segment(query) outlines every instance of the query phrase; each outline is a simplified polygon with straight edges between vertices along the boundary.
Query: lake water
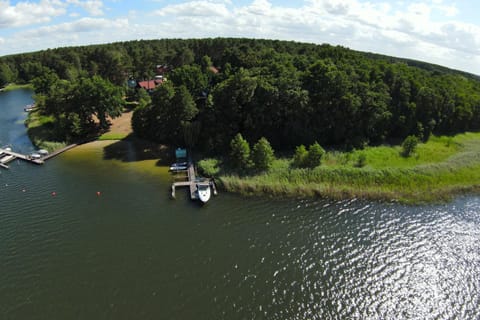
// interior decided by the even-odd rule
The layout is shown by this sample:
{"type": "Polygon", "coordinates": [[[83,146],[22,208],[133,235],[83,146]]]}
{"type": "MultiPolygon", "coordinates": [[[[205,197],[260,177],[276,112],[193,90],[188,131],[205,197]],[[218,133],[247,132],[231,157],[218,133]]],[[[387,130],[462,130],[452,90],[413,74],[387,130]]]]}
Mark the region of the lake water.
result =
{"type": "MultiPolygon", "coordinates": [[[[78,147],[40,166],[16,161],[10,164],[10,170],[0,170],[0,319],[375,319],[474,319],[480,317],[480,197],[461,197],[448,204],[424,206],[409,206],[353,200],[337,201],[306,199],[248,198],[222,193],[203,207],[191,202],[179,189],[176,200],[169,199],[170,177],[166,168],[158,166],[155,159],[139,161],[133,143],[117,143],[113,146],[103,142],[78,147]]],[[[31,102],[31,91],[0,92],[0,143],[24,152],[34,150],[25,134],[23,106],[31,102]]]]}

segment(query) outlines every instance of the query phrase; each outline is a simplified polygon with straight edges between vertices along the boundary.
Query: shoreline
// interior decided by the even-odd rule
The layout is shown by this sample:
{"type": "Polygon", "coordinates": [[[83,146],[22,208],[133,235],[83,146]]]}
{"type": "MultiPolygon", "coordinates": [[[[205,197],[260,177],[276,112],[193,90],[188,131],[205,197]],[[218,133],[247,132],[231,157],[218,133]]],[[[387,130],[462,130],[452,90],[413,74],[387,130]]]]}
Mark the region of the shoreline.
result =
{"type": "MultiPolygon", "coordinates": [[[[318,167],[302,179],[295,178],[296,173],[308,171],[304,169],[289,170],[292,175],[281,177],[282,171],[252,176],[220,175],[214,178],[223,191],[250,196],[299,198],[297,197],[314,198],[328,198],[336,200],[357,198],[367,200],[385,202],[396,202],[417,205],[432,203],[444,203],[450,201],[457,196],[480,192],[480,163],[472,163],[468,166],[454,169],[446,162],[437,163],[434,167],[391,170],[377,170],[358,168],[351,168],[344,170],[318,167]],[[332,171],[334,179],[325,175],[332,171]],[[314,176],[323,172],[324,176],[314,176]]],[[[116,143],[134,141],[128,140],[93,140],[81,145],[87,148],[103,149],[107,146],[113,147],[116,143]]],[[[155,166],[159,169],[159,156],[151,153],[147,158],[156,162],[155,166]]],[[[122,152],[113,151],[114,157],[124,162],[122,152]]],[[[140,156],[135,162],[140,162],[145,159],[140,156]]],[[[168,161],[162,165],[168,168],[168,161]]]]}
{"type": "MultiPolygon", "coordinates": [[[[433,172],[406,170],[398,170],[392,173],[385,169],[385,179],[393,175],[404,176],[397,185],[394,181],[387,183],[378,175],[380,170],[365,170],[371,179],[372,183],[366,183],[349,178],[347,173],[342,177],[341,172],[337,174],[338,183],[327,181],[312,182],[278,177],[278,175],[265,174],[261,175],[241,177],[234,175],[221,175],[215,178],[219,188],[227,192],[239,194],[245,196],[280,197],[296,198],[300,197],[311,198],[328,198],[336,200],[351,199],[355,198],[374,201],[387,202],[396,202],[417,205],[432,203],[444,203],[450,201],[455,197],[467,194],[480,192],[480,181],[471,183],[467,181],[462,181],[462,177],[468,176],[472,177],[471,182],[480,176],[474,172],[480,172],[480,163],[471,167],[465,167],[455,171],[433,172]],[[445,182],[442,175],[448,175],[459,176],[455,183],[449,184],[445,182]],[[411,183],[401,183],[406,179],[412,179],[411,183]],[[407,174],[414,174],[412,177],[407,174]]],[[[103,149],[107,146],[112,146],[119,142],[128,142],[124,140],[108,140],[95,140],[79,145],[88,148],[103,149]]],[[[317,171],[329,171],[319,167],[317,171]]],[[[132,162],[142,162],[140,158],[132,162]]],[[[361,168],[352,170],[362,172],[361,168]]],[[[168,168],[168,162],[163,165],[168,168]]]]}
{"type": "Polygon", "coordinates": [[[405,204],[417,205],[448,202],[457,196],[480,193],[480,185],[460,185],[446,186],[438,189],[418,190],[412,192],[408,192],[396,190],[382,190],[382,188],[368,187],[361,189],[357,189],[354,187],[336,186],[324,184],[319,184],[288,186],[280,184],[260,184],[250,180],[229,176],[216,178],[217,185],[225,191],[240,194],[246,196],[285,197],[292,198],[324,198],[336,200],[357,199],[384,202],[397,202],[405,204]]]}
{"type": "Polygon", "coordinates": [[[21,89],[26,89],[33,90],[33,86],[30,84],[15,84],[11,83],[13,84],[8,84],[7,86],[0,88],[0,92],[6,92],[21,89]]]}
{"type": "MultiPolygon", "coordinates": [[[[480,192],[480,133],[467,133],[451,137],[432,138],[434,140],[425,144],[424,148],[429,147],[433,149],[419,156],[407,159],[399,158],[392,164],[388,159],[368,165],[375,160],[367,160],[367,166],[360,168],[353,167],[352,161],[362,150],[350,154],[350,162],[335,164],[338,159],[327,159],[324,164],[314,169],[293,169],[289,164],[291,160],[277,159],[277,166],[269,172],[255,175],[238,176],[233,172],[224,172],[214,176],[220,187],[225,191],[250,196],[326,198],[339,199],[359,198],[376,201],[397,201],[403,203],[418,204],[450,201],[453,197],[467,193],[480,192]],[[449,146],[442,150],[442,144],[449,146]]],[[[136,141],[132,135],[130,121],[131,113],[127,112],[121,117],[112,120],[112,126],[110,130],[94,140],[84,143],[97,147],[104,145],[95,142],[106,141],[116,142],[125,141],[136,141]]],[[[153,152],[148,154],[148,158],[158,157],[159,162],[168,160],[165,147],[155,147],[151,143],[148,148],[153,152]]],[[[398,155],[398,147],[370,147],[372,154],[379,153],[383,156],[388,152],[398,155]]],[[[54,146],[52,152],[64,146],[57,142],[40,140],[45,145],[54,146]]],[[[29,129],[29,135],[32,141],[38,138],[29,129]]],[[[345,154],[339,154],[330,156],[344,159],[345,154]]],[[[27,128],[32,124],[29,113],[27,128]]]]}
{"type": "MultiPolygon", "coordinates": [[[[355,198],[378,201],[393,201],[411,204],[440,203],[452,200],[455,196],[480,192],[480,133],[466,133],[447,138],[451,150],[434,161],[428,152],[417,159],[405,160],[412,162],[410,166],[392,161],[385,164],[377,163],[359,168],[350,163],[338,165],[323,164],[313,169],[303,169],[291,168],[291,159],[277,159],[274,163],[273,168],[265,173],[240,176],[232,172],[225,171],[218,173],[215,177],[219,184],[225,191],[248,195],[344,199],[355,198]]],[[[446,140],[442,138],[433,138],[434,141],[427,143],[421,147],[427,150],[431,145],[446,140]]],[[[375,147],[365,151],[367,155],[373,154],[375,147]]]]}

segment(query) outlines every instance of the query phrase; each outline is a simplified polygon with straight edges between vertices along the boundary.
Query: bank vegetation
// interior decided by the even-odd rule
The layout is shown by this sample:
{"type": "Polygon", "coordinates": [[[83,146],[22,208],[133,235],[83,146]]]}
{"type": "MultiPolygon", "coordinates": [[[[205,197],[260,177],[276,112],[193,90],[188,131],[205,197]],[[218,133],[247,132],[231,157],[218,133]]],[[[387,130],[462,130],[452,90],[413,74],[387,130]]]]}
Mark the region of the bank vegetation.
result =
{"type": "Polygon", "coordinates": [[[62,48],[0,58],[0,87],[7,83],[34,84],[38,116],[36,129],[31,134],[47,136],[47,131],[59,141],[73,142],[91,137],[99,137],[111,127],[110,119],[118,117],[128,102],[133,104],[132,127],[136,137],[171,146],[185,146],[209,158],[221,158],[227,168],[232,139],[239,134],[251,144],[251,155],[245,168],[232,169],[221,177],[225,188],[250,193],[318,194],[337,197],[369,195],[375,198],[441,198],[441,194],[474,189],[477,183],[476,163],[463,161],[476,152],[474,140],[456,134],[480,131],[480,78],[476,75],[422,62],[355,51],[344,47],[271,40],[218,38],[185,40],[171,39],[122,42],[104,45],[62,48]],[[442,136],[451,136],[452,145],[458,145],[458,149],[449,157],[436,161],[443,153],[440,141],[450,141],[442,136]],[[130,84],[155,78],[161,77],[161,84],[148,92],[130,84]],[[276,156],[267,161],[270,148],[275,151],[276,156]],[[309,154],[304,163],[300,161],[302,153],[309,154]],[[429,148],[436,149],[425,156],[421,154],[429,148]],[[278,155],[292,155],[284,159],[278,155]],[[393,152],[396,156],[385,157],[393,152]]]}
{"type": "Polygon", "coordinates": [[[300,168],[295,164],[295,156],[276,158],[268,170],[259,171],[252,167],[250,170],[238,170],[237,167],[232,167],[230,158],[221,159],[209,158],[199,162],[199,168],[206,175],[216,177],[217,181],[228,191],[251,195],[262,195],[300,197],[313,196],[335,198],[361,198],[388,201],[394,200],[409,203],[416,203],[446,201],[457,195],[480,190],[480,133],[466,133],[450,137],[431,137],[427,143],[420,143],[413,154],[407,157],[401,146],[379,146],[345,152],[331,150],[324,153],[323,160],[317,166],[300,168]]]}

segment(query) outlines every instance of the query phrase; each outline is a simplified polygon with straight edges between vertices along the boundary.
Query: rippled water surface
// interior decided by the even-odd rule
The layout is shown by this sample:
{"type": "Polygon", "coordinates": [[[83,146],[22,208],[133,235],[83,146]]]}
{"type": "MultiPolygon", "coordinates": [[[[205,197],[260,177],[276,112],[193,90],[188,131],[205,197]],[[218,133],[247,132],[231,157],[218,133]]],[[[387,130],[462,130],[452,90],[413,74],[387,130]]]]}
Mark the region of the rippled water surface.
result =
{"type": "MultiPolygon", "coordinates": [[[[158,167],[155,160],[137,161],[131,143],[117,144],[116,150],[129,156],[111,157],[106,142],[76,148],[40,167],[14,161],[9,170],[0,170],[0,319],[347,319],[474,319],[480,317],[479,298],[480,252],[478,245],[480,238],[480,197],[462,197],[449,204],[416,207],[354,200],[336,202],[321,200],[247,198],[222,193],[203,207],[189,201],[184,193],[178,191],[177,200],[169,199],[169,177],[165,167],[158,167]]],[[[0,114],[4,109],[0,94],[0,114]]],[[[1,119],[0,131],[7,127],[1,119]]]]}

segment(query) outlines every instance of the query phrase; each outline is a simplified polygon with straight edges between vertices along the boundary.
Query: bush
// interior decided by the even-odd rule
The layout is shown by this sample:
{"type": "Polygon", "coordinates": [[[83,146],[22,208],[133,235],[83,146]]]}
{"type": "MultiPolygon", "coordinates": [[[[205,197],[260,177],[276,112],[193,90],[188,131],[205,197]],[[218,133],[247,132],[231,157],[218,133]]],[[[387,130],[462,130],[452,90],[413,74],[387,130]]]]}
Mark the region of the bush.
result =
{"type": "Polygon", "coordinates": [[[306,160],[308,156],[308,152],[305,146],[303,145],[301,145],[296,147],[295,152],[292,163],[294,167],[301,168],[306,166],[306,160]]]}
{"type": "Polygon", "coordinates": [[[313,168],[319,166],[321,163],[322,158],[325,154],[325,150],[317,143],[319,142],[316,142],[310,146],[308,152],[308,154],[306,160],[306,166],[313,168]]]}
{"type": "Polygon", "coordinates": [[[366,156],[364,153],[359,153],[355,163],[355,167],[356,167],[360,168],[365,166],[366,164],[367,157],[366,156]]]}
{"type": "Polygon", "coordinates": [[[275,159],[273,150],[270,144],[266,138],[262,137],[253,147],[252,158],[255,168],[262,171],[270,169],[275,159]]]}
{"type": "Polygon", "coordinates": [[[220,163],[218,159],[215,159],[211,158],[209,159],[205,159],[201,160],[197,163],[198,169],[202,174],[208,177],[214,177],[218,175],[220,171],[219,165],[220,163]]]}
{"type": "Polygon", "coordinates": [[[402,156],[406,157],[410,157],[416,150],[419,140],[416,136],[412,135],[406,137],[402,144],[402,156]]]}

